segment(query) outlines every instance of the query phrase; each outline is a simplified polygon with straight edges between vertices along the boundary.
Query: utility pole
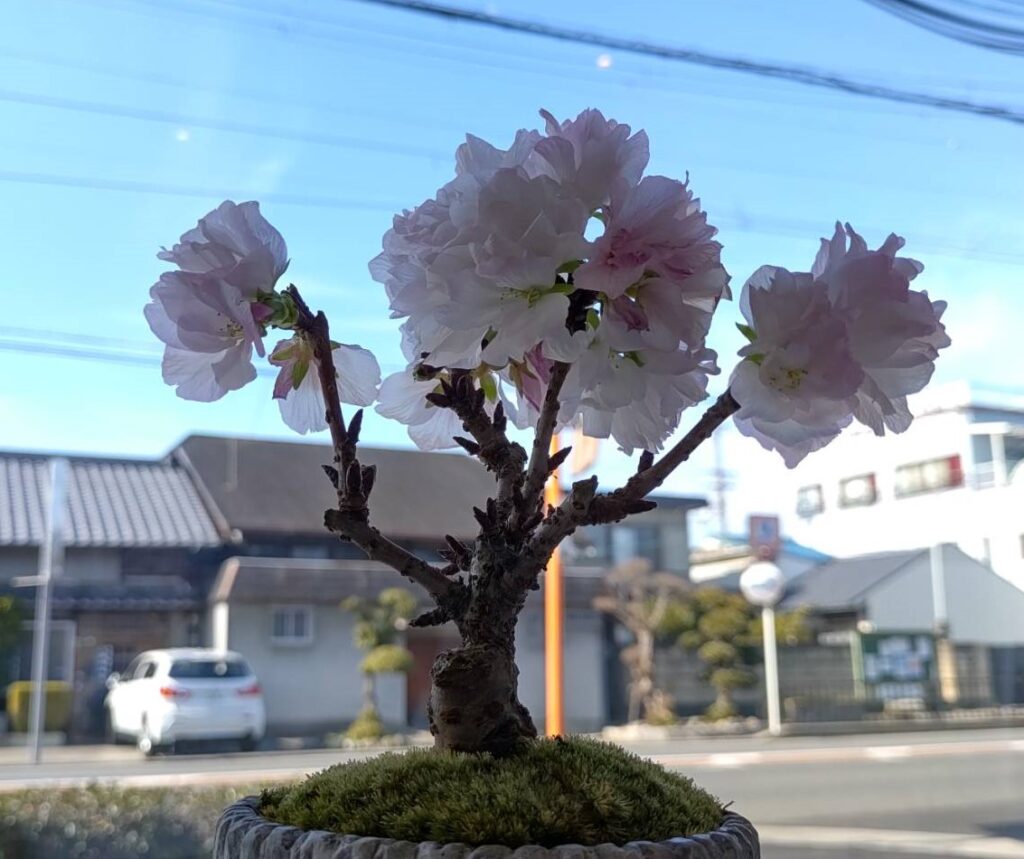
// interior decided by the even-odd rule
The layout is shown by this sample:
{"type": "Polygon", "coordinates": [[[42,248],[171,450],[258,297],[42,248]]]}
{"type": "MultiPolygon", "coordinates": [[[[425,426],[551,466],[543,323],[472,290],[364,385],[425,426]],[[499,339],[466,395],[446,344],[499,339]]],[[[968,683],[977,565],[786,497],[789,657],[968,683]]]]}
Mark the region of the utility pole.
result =
{"type": "Polygon", "coordinates": [[[45,533],[40,548],[39,568],[35,583],[36,591],[31,676],[30,729],[29,748],[31,763],[38,764],[41,760],[41,742],[45,719],[46,698],[45,689],[48,673],[50,626],[50,598],[53,578],[60,575],[64,564],[64,525],[69,463],[67,459],[52,459],[50,465],[49,499],[45,533]]]}
{"type": "MultiPolygon", "coordinates": [[[[564,586],[560,546],[556,546],[546,567],[544,581],[545,661],[545,694],[546,716],[545,732],[547,736],[560,736],[565,732],[564,719],[564,586]]],[[[559,469],[551,474],[545,487],[544,503],[556,507],[561,503],[561,492],[559,480],[559,469]]],[[[552,437],[550,451],[552,456],[559,451],[559,437],[556,432],[552,437]]]]}

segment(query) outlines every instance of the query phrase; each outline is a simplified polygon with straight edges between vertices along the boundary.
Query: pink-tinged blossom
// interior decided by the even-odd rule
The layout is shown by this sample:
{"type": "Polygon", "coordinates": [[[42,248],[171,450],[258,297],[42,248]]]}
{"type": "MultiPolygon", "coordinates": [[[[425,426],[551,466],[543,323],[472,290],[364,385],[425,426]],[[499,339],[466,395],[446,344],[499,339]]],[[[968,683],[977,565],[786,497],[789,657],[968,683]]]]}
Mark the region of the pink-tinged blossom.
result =
{"type": "Polygon", "coordinates": [[[649,159],[649,141],[644,131],[631,135],[631,127],[606,118],[599,110],[589,109],[579,114],[576,119],[559,122],[546,109],[540,112],[545,121],[547,136],[536,142],[534,150],[546,163],[546,171],[585,205],[590,212],[609,203],[613,187],[637,185],[649,159]]]}
{"type": "Polygon", "coordinates": [[[420,380],[415,378],[413,367],[385,377],[380,387],[376,411],[383,416],[397,421],[407,426],[408,435],[421,450],[437,450],[456,447],[453,437],[464,433],[460,420],[451,409],[437,407],[426,400],[426,395],[440,388],[437,380],[420,380]]]}
{"type": "Polygon", "coordinates": [[[637,284],[650,272],[675,283],[684,291],[687,279],[720,265],[720,244],[712,240],[717,230],[707,224],[706,216],[686,184],[663,176],[647,176],[634,187],[619,186],[613,193],[605,217],[605,232],[595,243],[589,259],[575,274],[575,283],[582,288],[598,292],[615,299],[637,284]]]}
{"type": "Polygon", "coordinates": [[[828,286],[833,303],[846,316],[852,354],[864,370],[864,380],[858,391],[854,417],[880,435],[886,430],[903,433],[912,421],[906,397],[923,389],[932,376],[939,350],[948,346],[951,342],[941,321],[947,303],[931,301],[926,291],[910,290],[910,281],[924,269],[922,263],[895,254],[905,245],[903,239],[892,233],[877,251],[869,251],[864,241],[848,223],[844,229],[837,223],[832,241],[823,241],[814,269],[828,286]]]}
{"type": "Polygon", "coordinates": [[[250,300],[255,300],[258,294],[271,292],[288,265],[287,249],[281,234],[260,214],[258,202],[235,203],[226,200],[216,209],[200,219],[196,227],[186,232],[170,250],[165,249],[157,255],[160,259],[174,263],[183,271],[200,274],[218,270],[250,300]]]}
{"type": "Polygon", "coordinates": [[[806,454],[830,442],[850,420],[854,398],[865,374],[851,354],[846,323],[831,303],[826,285],[813,279],[809,273],[795,273],[765,265],[745,283],[740,304],[754,337],[739,353],[746,359],[737,366],[730,381],[730,391],[741,407],[734,418],[740,432],[756,439],[766,449],[779,451],[788,466],[794,467],[806,454]]]}
{"type": "Polygon", "coordinates": [[[745,287],[741,307],[749,325],[750,343],[739,352],[746,359],[735,369],[729,389],[741,407],[735,416],[738,428],[768,449],[779,451],[788,466],[793,467],[808,453],[824,446],[855,418],[879,435],[906,430],[912,420],[905,395],[921,390],[931,376],[939,350],[950,344],[940,320],[945,304],[931,301],[925,293],[909,289],[909,281],[924,268],[918,262],[895,256],[904,242],[892,235],[877,252],[868,250],[862,238],[847,225],[845,232],[839,225],[832,239],[824,242],[811,273],[794,273],[767,265],[754,274],[745,287]]]}
{"type": "Polygon", "coordinates": [[[210,401],[218,399],[230,390],[238,389],[256,377],[251,358],[253,349],[260,355],[264,354],[261,328],[253,314],[254,305],[217,270],[203,274],[178,271],[165,273],[150,291],[151,301],[143,311],[152,330],[166,345],[163,367],[164,381],[176,387],[178,395],[187,399],[210,401]]]}
{"type": "MultiPolygon", "coordinates": [[[[321,431],[327,428],[326,407],[319,378],[319,369],[311,347],[304,339],[297,335],[277,344],[269,357],[270,363],[280,368],[274,387],[274,397],[278,402],[283,420],[289,427],[300,434],[321,431]]],[[[367,407],[374,402],[381,380],[380,368],[373,354],[362,347],[346,344],[337,344],[331,353],[336,373],[340,402],[367,407]]]]}

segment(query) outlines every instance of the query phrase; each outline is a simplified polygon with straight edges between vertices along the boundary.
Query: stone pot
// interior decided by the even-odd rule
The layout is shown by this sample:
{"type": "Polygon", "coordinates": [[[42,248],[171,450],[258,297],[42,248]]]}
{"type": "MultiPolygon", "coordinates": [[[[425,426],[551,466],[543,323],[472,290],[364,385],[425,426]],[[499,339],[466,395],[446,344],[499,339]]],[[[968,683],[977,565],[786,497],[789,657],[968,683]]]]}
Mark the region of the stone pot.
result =
{"type": "Polygon", "coordinates": [[[340,834],[323,831],[304,831],[292,826],[270,822],[259,815],[259,797],[247,797],[229,806],[222,814],[217,823],[214,859],[760,859],[758,835],[752,824],[740,815],[728,812],[719,828],[709,833],[657,842],[637,841],[621,846],[606,844],[593,846],[567,845],[548,848],[532,844],[514,849],[499,845],[474,846],[458,843],[443,844],[434,842],[415,843],[393,839],[340,834]]]}

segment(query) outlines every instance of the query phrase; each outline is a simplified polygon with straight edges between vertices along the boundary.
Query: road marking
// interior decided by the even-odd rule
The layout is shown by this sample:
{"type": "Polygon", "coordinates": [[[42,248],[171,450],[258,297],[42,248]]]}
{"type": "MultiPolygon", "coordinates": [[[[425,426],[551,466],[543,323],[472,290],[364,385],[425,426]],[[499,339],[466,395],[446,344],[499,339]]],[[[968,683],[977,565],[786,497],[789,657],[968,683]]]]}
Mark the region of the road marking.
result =
{"type": "Polygon", "coordinates": [[[682,768],[720,767],[740,768],[751,765],[779,765],[858,761],[885,762],[905,759],[986,754],[1001,754],[1024,751],[1024,740],[1000,740],[961,741],[944,743],[898,744],[862,746],[816,747],[781,749],[766,749],[754,752],[692,753],[662,754],[648,755],[650,759],[664,766],[682,768]]]}
{"type": "Polygon", "coordinates": [[[865,757],[874,760],[888,761],[910,757],[915,753],[911,746],[879,746],[877,747],[869,747],[864,749],[865,757]]]}
{"type": "Polygon", "coordinates": [[[795,825],[764,825],[757,827],[762,844],[808,847],[853,849],[917,855],[960,857],[967,859],[1024,859],[1024,843],[1012,838],[986,837],[968,834],[795,825]]]}

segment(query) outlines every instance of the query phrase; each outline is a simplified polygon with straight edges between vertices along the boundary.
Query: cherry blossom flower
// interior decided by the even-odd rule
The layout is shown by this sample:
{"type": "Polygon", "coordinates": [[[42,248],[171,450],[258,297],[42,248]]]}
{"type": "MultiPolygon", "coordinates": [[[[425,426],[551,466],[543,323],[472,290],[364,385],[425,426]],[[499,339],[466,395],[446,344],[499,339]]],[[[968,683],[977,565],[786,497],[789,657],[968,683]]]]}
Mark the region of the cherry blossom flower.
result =
{"type": "Polygon", "coordinates": [[[878,434],[905,431],[912,419],[905,396],[921,389],[931,377],[938,351],[951,343],[940,320],[946,304],[929,300],[926,293],[909,289],[909,281],[924,268],[919,262],[895,256],[904,241],[892,234],[878,251],[871,251],[851,227],[837,225],[834,237],[824,241],[811,272],[795,273],[768,265],[758,270],[745,285],[740,306],[749,325],[745,332],[752,341],[739,352],[746,359],[735,369],[729,387],[740,408],[734,417],[738,428],[768,449],[779,451],[787,465],[793,468],[806,454],[827,444],[855,418],[878,434]]]}
{"type": "MultiPolygon", "coordinates": [[[[285,424],[300,434],[321,431],[327,428],[326,407],[320,382],[318,366],[311,347],[301,336],[297,335],[277,343],[269,358],[270,363],[280,368],[274,387],[274,397],[277,401],[285,424]]],[[[336,344],[332,351],[341,402],[359,406],[369,406],[375,401],[381,380],[380,368],[373,354],[362,347],[346,344],[336,344]]]]}
{"type": "Polygon", "coordinates": [[[687,278],[718,266],[721,246],[712,240],[717,230],[707,224],[706,217],[686,184],[663,176],[647,176],[634,187],[618,186],[613,192],[605,219],[605,232],[595,243],[590,259],[575,272],[575,282],[581,288],[603,293],[614,300],[641,281],[648,271],[676,283],[684,290],[687,278]]]}
{"type": "Polygon", "coordinates": [[[558,122],[549,111],[541,110],[541,116],[545,119],[547,136],[537,141],[535,151],[547,163],[547,172],[585,204],[590,212],[608,203],[613,188],[621,185],[631,187],[637,184],[649,160],[649,143],[646,133],[642,131],[630,136],[631,127],[606,118],[599,110],[589,109],[579,114],[576,119],[558,122]]]}
{"type": "Polygon", "coordinates": [[[271,292],[288,265],[287,250],[283,237],[260,213],[258,203],[250,201],[240,204],[227,201],[204,217],[169,250],[164,249],[157,258],[174,263],[183,271],[200,274],[219,270],[252,301],[262,294],[271,292]]]}
{"type": "Polygon", "coordinates": [[[251,381],[257,375],[252,362],[253,348],[260,355],[264,354],[261,326],[252,311],[259,306],[249,301],[236,286],[225,279],[223,269],[205,273],[166,272],[150,290],[152,301],[143,309],[150,327],[166,346],[162,368],[165,383],[176,386],[177,394],[186,399],[213,401],[251,381]]]}
{"type": "Polygon", "coordinates": [[[455,447],[454,436],[462,434],[462,423],[452,410],[435,406],[426,400],[426,394],[439,389],[438,381],[431,379],[416,379],[414,367],[406,370],[389,375],[381,383],[376,411],[384,417],[393,419],[407,426],[410,437],[419,448],[425,450],[436,450],[455,447]]]}

